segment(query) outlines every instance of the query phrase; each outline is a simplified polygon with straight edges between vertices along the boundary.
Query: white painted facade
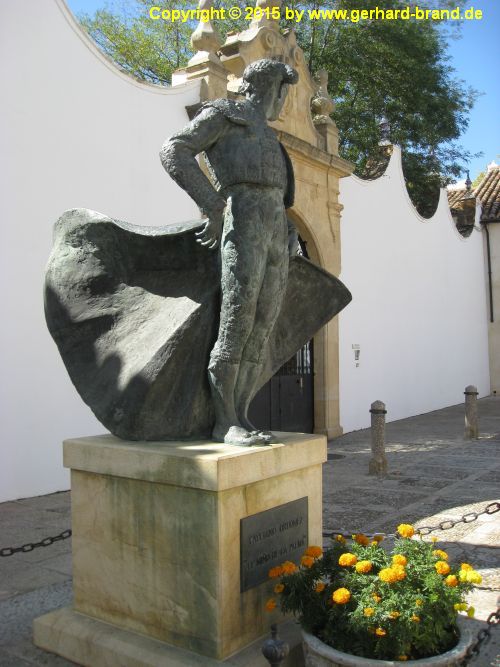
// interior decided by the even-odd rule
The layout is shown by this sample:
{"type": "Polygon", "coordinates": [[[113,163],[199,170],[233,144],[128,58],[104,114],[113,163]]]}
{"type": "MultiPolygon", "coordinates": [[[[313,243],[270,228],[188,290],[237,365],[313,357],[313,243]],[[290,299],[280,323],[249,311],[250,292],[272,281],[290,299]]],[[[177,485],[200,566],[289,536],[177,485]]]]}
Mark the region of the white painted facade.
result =
{"type": "Polygon", "coordinates": [[[164,172],[157,154],[165,138],[188,121],[185,106],[199,102],[199,80],[170,89],[142,84],[125,75],[109,62],[83,33],[62,0],[27,0],[26,2],[0,2],[0,82],[3,100],[0,109],[0,150],[2,157],[0,184],[2,317],[1,358],[2,379],[1,384],[0,501],[69,489],[69,475],[62,465],[62,440],[69,437],[102,433],[103,429],[75,391],[45,324],[42,292],[45,266],[51,249],[52,226],[65,209],[84,206],[135,224],[160,225],[199,217],[198,209],[164,172]]]}
{"type": "Polygon", "coordinates": [[[341,202],[344,207],[341,224],[342,280],[353,293],[353,301],[340,315],[340,404],[341,424],[345,432],[367,427],[370,422],[369,407],[374,400],[384,400],[388,409],[387,420],[392,421],[462,402],[464,388],[470,384],[477,385],[480,396],[488,395],[490,390],[488,350],[488,322],[483,233],[477,224],[469,239],[464,238],[456,231],[443,189],[436,214],[429,221],[418,215],[408,196],[402,170],[400,149],[395,147],[385,175],[373,181],[363,181],[354,176],[341,180],[341,202]],[[359,346],[359,361],[355,360],[354,346],[359,346]]]}

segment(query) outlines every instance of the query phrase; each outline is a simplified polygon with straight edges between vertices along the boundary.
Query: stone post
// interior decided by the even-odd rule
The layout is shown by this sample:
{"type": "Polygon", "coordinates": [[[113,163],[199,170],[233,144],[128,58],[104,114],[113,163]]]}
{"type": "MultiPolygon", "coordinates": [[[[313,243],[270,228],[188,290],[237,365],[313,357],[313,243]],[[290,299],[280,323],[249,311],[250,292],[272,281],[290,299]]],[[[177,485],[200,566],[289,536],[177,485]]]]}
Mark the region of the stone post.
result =
{"type": "Polygon", "coordinates": [[[387,473],[387,461],[385,453],[385,416],[387,412],[385,404],[381,401],[377,400],[371,404],[371,439],[372,457],[369,464],[369,474],[374,475],[381,475],[387,473]]]}
{"type": "Polygon", "coordinates": [[[464,439],[478,439],[479,431],[477,405],[477,396],[478,394],[477,387],[470,385],[466,387],[464,392],[465,396],[465,428],[464,439]]]}

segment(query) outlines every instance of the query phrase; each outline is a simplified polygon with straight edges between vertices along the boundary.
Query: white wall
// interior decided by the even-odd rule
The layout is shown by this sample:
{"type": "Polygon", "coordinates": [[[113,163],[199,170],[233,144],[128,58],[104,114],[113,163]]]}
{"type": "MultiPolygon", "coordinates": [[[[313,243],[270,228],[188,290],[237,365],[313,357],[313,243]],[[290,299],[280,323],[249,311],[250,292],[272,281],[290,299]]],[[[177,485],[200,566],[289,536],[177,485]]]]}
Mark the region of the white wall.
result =
{"type": "Polygon", "coordinates": [[[385,174],[375,181],[363,181],[354,176],[341,180],[341,201],[344,206],[341,225],[342,280],[353,293],[353,301],[340,315],[340,400],[341,422],[345,432],[369,426],[370,420],[369,407],[374,400],[386,402],[388,422],[462,402],[466,385],[476,384],[481,396],[489,394],[489,376],[486,287],[484,277],[483,234],[478,227],[467,240],[459,235],[450,216],[445,190],[442,191],[438,209],[430,220],[423,219],[416,212],[407,194],[402,171],[400,150],[396,146],[385,174]],[[353,345],[360,345],[359,367],[355,365],[353,345]]]}
{"type": "Polygon", "coordinates": [[[62,0],[26,0],[26,2],[0,2],[0,83],[2,94],[0,109],[0,188],[2,319],[1,352],[1,386],[0,501],[68,489],[70,476],[62,466],[62,438],[95,434],[105,431],[74,390],[44,322],[42,289],[45,267],[51,247],[52,225],[66,208],[87,207],[136,224],[159,225],[199,217],[198,209],[165,173],[157,155],[164,139],[187,122],[185,106],[199,101],[199,81],[170,89],[141,84],[119,72],[82,33],[62,0]]]}

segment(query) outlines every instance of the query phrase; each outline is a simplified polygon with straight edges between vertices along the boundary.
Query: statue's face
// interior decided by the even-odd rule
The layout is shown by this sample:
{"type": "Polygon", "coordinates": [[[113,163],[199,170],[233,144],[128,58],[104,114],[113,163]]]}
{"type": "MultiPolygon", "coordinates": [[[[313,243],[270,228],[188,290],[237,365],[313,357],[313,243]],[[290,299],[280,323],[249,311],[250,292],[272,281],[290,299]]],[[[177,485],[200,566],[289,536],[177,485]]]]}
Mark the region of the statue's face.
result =
{"type": "Polygon", "coordinates": [[[277,82],[268,88],[265,94],[264,103],[265,112],[267,120],[273,121],[278,119],[282,109],[288,93],[289,85],[281,82],[277,82]]]}

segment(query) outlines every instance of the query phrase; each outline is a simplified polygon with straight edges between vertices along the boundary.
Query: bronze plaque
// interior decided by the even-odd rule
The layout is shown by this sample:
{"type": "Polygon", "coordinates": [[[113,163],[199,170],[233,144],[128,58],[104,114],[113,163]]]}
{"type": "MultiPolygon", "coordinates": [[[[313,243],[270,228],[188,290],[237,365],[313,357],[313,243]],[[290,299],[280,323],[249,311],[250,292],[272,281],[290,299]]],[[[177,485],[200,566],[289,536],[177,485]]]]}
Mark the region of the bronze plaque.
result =
{"type": "Polygon", "coordinates": [[[268,580],[268,573],[271,568],[288,560],[298,564],[300,559],[308,545],[308,498],[304,497],[242,519],[240,523],[240,551],[241,559],[240,590],[243,592],[268,580]]]}

